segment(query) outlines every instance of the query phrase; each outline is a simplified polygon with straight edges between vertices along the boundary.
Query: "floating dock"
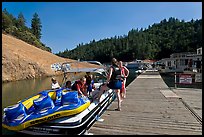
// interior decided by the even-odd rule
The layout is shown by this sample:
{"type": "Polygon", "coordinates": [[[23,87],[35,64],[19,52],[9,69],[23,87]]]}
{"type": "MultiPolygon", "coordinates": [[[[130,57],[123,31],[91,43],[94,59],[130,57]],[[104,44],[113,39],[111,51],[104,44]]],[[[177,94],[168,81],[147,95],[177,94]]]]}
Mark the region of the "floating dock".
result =
{"type": "Polygon", "coordinates": [[[88,132],[89,134],[98,135],[202,135],[202,89],[171,89],[165,84],[158,71],[146,71],[140,75],[132,82],[128,85],[126,99],[123,100],[122,105],[122,111],[115,111],[115,108],[117,108],[117,99],[111,105],[104,113],[101,117],[101,120],[95,122],[88,132]]]}

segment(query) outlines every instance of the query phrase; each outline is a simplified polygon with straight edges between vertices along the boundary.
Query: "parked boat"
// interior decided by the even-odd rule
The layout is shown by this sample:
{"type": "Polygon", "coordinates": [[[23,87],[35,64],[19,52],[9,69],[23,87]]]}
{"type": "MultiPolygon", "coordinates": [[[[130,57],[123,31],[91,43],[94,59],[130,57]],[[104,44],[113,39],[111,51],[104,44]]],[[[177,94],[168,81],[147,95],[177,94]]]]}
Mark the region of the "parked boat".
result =
{"type": "Polygon", "coordinates": [[[127,63],[127,66],[125,66],[129,69],[138,69],[140,66],[142,62],[141,60],[135,60],[137,61],[127,63]]]}
{"type": "MultiPolygon", "coordinates": [[[[91,101],[91,103],[88,108],[87,108],[83,111],[82,112],[75,115],[63,117],[63,118],[56,119],[48,122],[37,125],[32,126],[25,129],[19,132],[27,134],[36,135],[48,135],[46,134],[53,135],[81,135],[85,133],[89,130],[89,128],[93,125],[95,121],[97,121],[104,112],[110,105],[115,98],[116,98],[115,93],[113,90],[108,90],[108,91],[104,93],[101,97],[100,102],[98,102],[95,100],[91,101]]],[[[98,90],[94,91],[97,94],[98,90]]]]}
{"type": "MultiPolygon", "coordinates": [[[[95,89],[94,91],[93,89],[91,98],[83,97],[79,97],[76,91],[71,91],[68,89],[48,90],[40,92],[40,93],[31,97],[21,101],[15,106],[5,108],[2,126],[8,129],[17,131],[21,133],[37,135],[36,134],[42,135],[53,134],[55,135],[60,134],[84,134],[91,126],[96,120],[98,120],[103,113],[116,97],[115,92],[111,89],[103,93],[99,101],[96,100],[99,92],[99,88],[104,82],[105,69],[101,68],[72,68],[70,63],[65,63],[59,66],[59,62],[56,66],[56,70],[57,69],[64,72],[64,82],[66,78],[65,74],[67,74],[70,72],[90,72],[95,75],[95,79],[94,83],[95,89]],[[13,110],[11,115],[8,115],[7,110],[13,110]],[[12,117],[12,114],[17,112],[16,117],[12,117]],[[9,118],[10,122],[7,122],[9,118]]],[[[51,65],[52,69],[55,69],[55,65],[51,65]]]]}
{"type": "Polygon", "coordinates": [[[104,66],[98,61],[83,61],[86,62],[97,65],[102,66],[104,66]]]}

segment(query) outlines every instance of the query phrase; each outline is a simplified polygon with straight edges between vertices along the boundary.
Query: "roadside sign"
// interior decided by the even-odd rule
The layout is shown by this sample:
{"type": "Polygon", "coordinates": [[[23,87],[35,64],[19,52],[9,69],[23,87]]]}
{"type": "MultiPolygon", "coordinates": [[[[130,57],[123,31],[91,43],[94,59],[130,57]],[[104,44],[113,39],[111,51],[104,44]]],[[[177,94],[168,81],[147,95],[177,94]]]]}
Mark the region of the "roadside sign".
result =
{"type": "Polygon", "coordinates": [[[179,83],[182,84],[192,84],[192,78],[191,74],[180,74],[179,79],[179,83]]]}
{"type": "Polygon", "coordinates": [[[195,76],[195,82],[202,82],[202,73],[196,73],[195,76]]]}

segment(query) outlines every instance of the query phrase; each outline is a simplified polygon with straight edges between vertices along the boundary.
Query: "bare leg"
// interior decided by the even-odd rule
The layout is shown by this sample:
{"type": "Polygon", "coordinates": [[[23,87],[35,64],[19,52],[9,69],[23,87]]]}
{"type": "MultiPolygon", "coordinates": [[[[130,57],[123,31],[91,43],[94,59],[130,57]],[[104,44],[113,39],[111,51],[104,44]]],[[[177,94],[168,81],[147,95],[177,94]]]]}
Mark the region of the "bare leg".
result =
{"type": "Polygon", "coordinates": [[[124,82],[124,89],[123,93],[124,91],[123,95],[124,93],[123,98],[126,98],[126,86],[125,88],[126,82],[126,77],[123,82],[124,82]]]}
{"type": "Polygon", "coordinates": [[[118,109],[120,112],[121,108],[121,100],[120,89],[116,89],[118,90],[114,90],[116,91],[116,94],[118,105],[117,111],[118,109]]]}
{"type": "Polygon", "coordinates": [[[120,89],[120,96],[121,102],[122,102],[124,98],[122,97],[124,96],[123,89],[120,89]]]}
{"type": "Polygon", "coordinates": [[[124,97],[125,99],[126,94],[125,83],[125,79],[122,83],[122,88],[120,90],[121,101],[123,101],[124,97]]]}
{"type": "Polygon", "coordinates": [[[104,86],[103,84],[100,88],[100,90],[98,96],[98,103],[100,100],[101,96],[104,92],[104,90],[105,92],[108,88],[106,84],[104,86]]]}

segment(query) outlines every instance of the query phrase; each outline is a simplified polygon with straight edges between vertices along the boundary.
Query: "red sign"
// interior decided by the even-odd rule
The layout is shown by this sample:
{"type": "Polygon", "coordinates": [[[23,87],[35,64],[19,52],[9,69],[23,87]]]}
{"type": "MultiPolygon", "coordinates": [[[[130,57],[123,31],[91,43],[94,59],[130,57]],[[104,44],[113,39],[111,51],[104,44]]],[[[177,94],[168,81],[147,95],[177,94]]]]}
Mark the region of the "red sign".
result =
{"type": "Polygon", "coordinates": [[[192,84],[192,78],[191,74],[180,74],[179,79],[179,83],[182,84],[192,84]]]}

